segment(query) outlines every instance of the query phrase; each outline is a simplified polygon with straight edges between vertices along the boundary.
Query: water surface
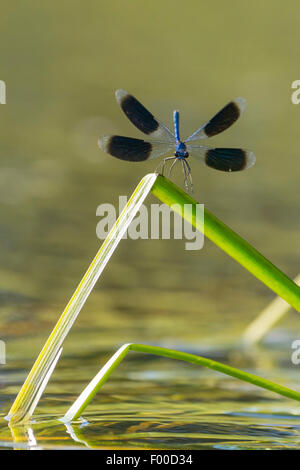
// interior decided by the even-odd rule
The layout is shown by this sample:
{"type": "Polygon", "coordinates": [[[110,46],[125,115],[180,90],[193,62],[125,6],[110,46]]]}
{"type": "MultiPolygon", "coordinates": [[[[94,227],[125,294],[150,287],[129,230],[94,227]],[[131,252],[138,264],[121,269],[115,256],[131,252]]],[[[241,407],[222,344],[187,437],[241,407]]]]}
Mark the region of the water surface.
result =
{"type": "MultiPolygon", "coordinates": [[[[7,83],[7,104],[0,107],[1,138],[0,181],[0,338],[7,343],[7,364],[0,366],[0,412],[5,416],[36,357],[102,241],[96,239],[96,207],[103,202],[117,204],[119,195],[130,195],[140,179],[155,168],[156,163],[132,164],[121,162],[102,153],[97,146],[98,135],[110,133],[141,137],[120,111],[114,99],[115,88],[126,88],[142,100],[160,119],[171,125],[172,109],[181,109],[182,136],[188,135],[236,95],[247,98],[246,113],[234,127],[212,140],[212,145],[250,148],[257,156],[257,164],[247,172],[227,175],[201,166],[191,158],[196,199],[246,239],[292,278],[299,272],[299,137],[300,109],[291,103],[291,84],[297,77],[299,27],[296,1],[283,10],[281,1],[204,3],[194,0],[174,10],[174,1],[160,3],[122,2],[75,2],[52,2],[46,6],[32,2],[3,1],[0,35],[0,78],[7,83]]],[[[4,419],[0,424],[0,445],[3,449],[15,446],[37,446],[41,448],[226,448],[234,449],[299,448],[299,404],[196,366],[132,353],[116,371],[83,415],[85,420],[68,429],[57,421],[91,378],[116,349],[126,341],[153,344],[203,354],[299,390],[299,367],[291,364],[291,343],[300,336],[300,317],[293,311],[268,337],[263,346],[246,352],[239,347],[239,337],[248,324],[272,299],[274,294],[208,240],[201,251],[185,251],[185,240],[123,240],[67,338],[61,359],[36,411],[32,427],[13,436],[4,419]]],[[[182,173],[174,171],[174,181],[182,185],[182,173]]],[[[146,204],[158,203],[152,195],[146,204]]]]}

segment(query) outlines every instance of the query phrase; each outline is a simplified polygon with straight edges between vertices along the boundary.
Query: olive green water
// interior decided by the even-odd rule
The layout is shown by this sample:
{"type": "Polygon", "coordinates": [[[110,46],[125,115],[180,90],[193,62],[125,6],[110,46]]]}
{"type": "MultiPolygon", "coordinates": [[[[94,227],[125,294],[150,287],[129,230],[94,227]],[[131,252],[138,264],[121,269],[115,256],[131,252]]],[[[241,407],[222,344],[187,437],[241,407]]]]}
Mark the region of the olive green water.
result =
{"type": "MultiPolygon", "coordinates": [[[[102,241],[96,239],[96,207],[103,202],[117,204],[119,195],[130,195],[140,179],[155,168],[156,162],[136,164],[124,163],[101,152],[97,146],[98,135],[109,133],[141,137],[120,111],[114,99],[114,90],[121,87],[135,94],[162,120],[171,126],[172,110],[180,108],[183,137],[192,132],[232,98],[243,95],[247,100],[246,113],[234,127],[212,140],[212,145],[250,148],[257,155],[257,164],[245,173],[225,174],[201,166],[191,158],[196,199],[246,239],[292,278],[300,271],[299,254],[299,141],[300,107],[291,103],[291,83],[298,78],[299,3],[291,1],[286,9],[280,1],[229,2],[148,2],[120,1],[54,1],[45,5],[34,2],[2,1],[0,25],[0,79],[7,83],[7,105],[0,105],[0,240],[0,337],[7,345],[6,365],[0,365],[0,447],[79,448],[228,448],[232,449],[299,448],[300,404],[198,367],[132,353],[114,373],[84,414],[85,421],[68,429],[57,422],[92,377],[116,349],[125,342],[151,343],[208,356],[300,390],[300,367],[291,363],[291,342],[300,337],[300,316],[294,311],[268,335],[262,346],[245,352],[237,344],[245,327],[274,297],[269,290],[207,240],[201,251],[185,251],[184,240],[122,240],[66,341],[63,354],[36,411],[31,429],[10,430],[4,418],[36,357],[102,241]]],[[[182,186],[182,173],[174,171],[174,180],[182,186]]],[[[150,195],[147,205],[157,201],[150,195]]]]}

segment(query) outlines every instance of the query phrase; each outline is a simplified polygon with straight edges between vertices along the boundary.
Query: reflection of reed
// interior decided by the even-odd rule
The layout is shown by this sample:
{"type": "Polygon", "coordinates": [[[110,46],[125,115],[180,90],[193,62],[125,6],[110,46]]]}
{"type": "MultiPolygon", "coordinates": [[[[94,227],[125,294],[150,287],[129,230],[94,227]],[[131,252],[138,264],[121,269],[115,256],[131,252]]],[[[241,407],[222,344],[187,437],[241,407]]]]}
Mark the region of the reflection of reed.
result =
{"type": "Polygon", "coordinates": [[[33,430],[30,426],[17,426],[15,427],[11,425],[9,425],[12,435],[13,440],[15,443],[14,447],[13,445],[14,450],[38,450],[39,448],[36,441],[33,430]]]}

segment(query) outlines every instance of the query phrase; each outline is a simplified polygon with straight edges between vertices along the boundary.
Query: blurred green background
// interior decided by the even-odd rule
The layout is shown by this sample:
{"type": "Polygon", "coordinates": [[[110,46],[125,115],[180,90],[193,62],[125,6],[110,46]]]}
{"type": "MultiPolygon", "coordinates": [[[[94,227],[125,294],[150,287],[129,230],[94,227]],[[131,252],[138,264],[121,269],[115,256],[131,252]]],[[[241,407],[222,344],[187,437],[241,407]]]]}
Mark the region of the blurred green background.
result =
{"type": "MultiPolygon", "coordinates": [[[[0,34],[0,77],[7,85],[7,105],[0,105],[0,238],[0,337],[7,342],[8,366],[22,370],[16,381],[20,383],[101,243],[96,237],[96,207],[103,202],[117,204],[119,195],[130,195],[141,178],[157,166],[155,161],[138,164],[119,161],[100,151],[96,143],[100,135],[114,133],[136,137],[142,137],[121,112],[113,95],[117,88],[128,90],[144,103],[160,120],[171,126],[173,109],[180,109],[182,134],[186,137],[235,96],[244,96],[247,101],[246,111],[237,124],[211,141],[211,145],[249,148],[256,154],[257,164],[247,172],[226,175],[202,166],[191,158],[196,199],[246,239],[289,276],[294,277],[299,271],[299,140],[300,108],[291,102],[291,82],[299,78],[299,3],[295,1],[232,1],[143,2],[136,0],[92,1],[64,0],[48,2],[6,0],[1,3],[0,34]]],[[[81,359],[102,348],[110,350],[125,342],[134,341],[174,346],[189,344],[196,348],[237,336],[274,296],[269,290],[207,240],[201,251],[184,251],[184,240],[128,240],[122,242],[77,321],[66,344],[66,352],[81,359]]],[[[300,320],[294,312],[291,325],[299,331],[300,320]]],[[[174,181],[182,185],[182,172],[174,171],[174,181]]],[[[157,201],[151,196],[146,204],[157,201]]]]}

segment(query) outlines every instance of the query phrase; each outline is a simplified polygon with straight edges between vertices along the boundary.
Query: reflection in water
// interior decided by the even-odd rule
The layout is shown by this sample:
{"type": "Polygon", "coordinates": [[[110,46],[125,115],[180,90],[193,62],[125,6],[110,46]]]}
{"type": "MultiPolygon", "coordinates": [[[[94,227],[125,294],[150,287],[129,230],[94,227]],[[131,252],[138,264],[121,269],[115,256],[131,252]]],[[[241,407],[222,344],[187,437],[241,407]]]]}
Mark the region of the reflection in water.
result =
{"type": "MultiPolygon", "coordinates": [[[[79,420],[66,427],[59,420],[91,375],[107,357],[107,351],[100,354],[96,350],[94,355],[89,355],[89,360],[81,358],[87,365],[81,371],[78,367],[78,359],[73,355],[63,358],[48,388],[48,394],[42,400],[34,420],[29,427],[12,428],[13,440],[9,439],[8,428],[0,428],[0,448],[9,445],[15,448],[35,448],[61,448],[84,447],[108,449],[124,448],[175,449],[192,448],[196,449],[234,446],[238,449],[257,448],[293,448],[297,443],[299,432],[299,406],[293,402],[239,381],[202,368],[161,358],[133,354],[129,356],[124,367],[119,368],[97,395],[79,420]],[[77,368],[76,376],[67,374],[77,368]]],[[[259,348],[254,352],[243,353],[239,350],[219,350],[205,355],[251,371],[265,370],[267,376],[283,384],[296,384],[298,374],[287,363],[279,363],[285,348],[278,352],[259,348]]]]}
{"type": "Polygon", "coordinates": [[[33,430],[30,426],[24,426],[16,427],[9,425],[11,432],[14,444],[12,444],[13,449],[16,450],[22,450],[26,449],[31,450],[38,450],[40,449],[36,441],[33,430]]]}
{"type": "MultiPolygon", "coordinates": [[[[78,434],[76,433],[77,428],[75,428],[76,430],[74,430],[71,424],[66,424],[66,429],[68,434],[70,434],[71,438],[75,441],[79,443],[85,445],[83,446],[89,447],[89,445],[87,441],[79,437],[79,432],[78,434]]],[[[81,425],[78,429],[79,429],[83,426],[81,425]]],[[[88,425],[88,423],[85,424],[88,425]]]]}

